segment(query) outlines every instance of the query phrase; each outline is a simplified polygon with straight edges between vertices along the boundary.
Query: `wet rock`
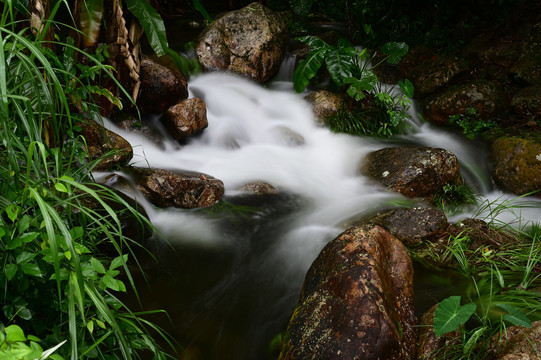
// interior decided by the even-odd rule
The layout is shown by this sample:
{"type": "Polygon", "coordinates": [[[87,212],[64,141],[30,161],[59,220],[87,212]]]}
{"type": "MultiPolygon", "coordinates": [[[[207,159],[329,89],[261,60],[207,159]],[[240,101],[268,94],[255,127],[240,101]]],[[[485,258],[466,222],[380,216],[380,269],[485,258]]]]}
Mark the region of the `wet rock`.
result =
{"type": "Polygon", "coordinates": [[[460,334],[458,330],[439,336],[436,335],[433,330],[433,325],[434,315],[438,305],[436,304],[425,313],[421,318],[419,322],[419,335],[417,353],[417,358],[420,360],[430,360],[439,358],[438,354],[443,349],[459,345],[461,341],[460,334]]]}
{"type": "Polygon", "coordinates": [[[531,118],[536,118],[541,119],[541,87],[534,86],[530,86],[522,89],[517,92],[513,97],[511,101],[511,105],[513,109],[516,114],[522,117],[531,118]]]}
{"type": "Polygon", "coordinates": [[[409,73],[415,68],[427,63],[436,61],[440,57],[437,53],[430,49],[422,45],[416,45],[411,48],[398,64],[398,68],[402,71],[402,78],[409,78],[409,73]]]}
{"type": "Polygon", "coordinates": [[[200,63],[207,70],[228,70],[243,75],[260,82],[264,82],[270,79],[278,70],[284,55],[288,37],[286,24],[282,15],[267,8],[260,3],[255,2],[239,10],[231,12],[216,20],[208,26],[202,34],[196,48],[200,63]]]}
{"type": "Polygon", "coordinates": [[[179,71],[171,69],[154,61],[148,57],[141,60],[140,76],[141,80],[140,91],[137,102],[141,110],[145,113],[163,113],[170,107],[183,100],[188,98],[188,94],[187,83],[185,77],[179,71]]]}
{"type": "Polygon", "coordinates": [[[169,108],[161,119],[161,121],[168,133],[176,140],[193,135],[207,128],[208,124],[206,106],[203,100],[198,98],[192,98],[183,101],[169,108]]]}
{"type": "Polygon", "coordinates": [[[345,96],[326,90],[317,90],[307,95],[305,98],[308,101],[313,105],[314,112],[317,124],[321,126],[324,125],[325,120],[341,112],[346,110],[348,106],[347,98],[345,96]]]}
{"type": "Polygon", "coordinates": [[[443,212],[437,209],[417,207],[415,208],[400,208],[387,211],[379,214],[369,220],[370,224],[378,225],[382,227],[409,247],[414,247],[419,245],[424,241],[431,241],[440,238],[445,232],[448,226],[447,218],[443,212]]]}
{"type": "Polygon", "coordinates": [[[541,321],[534,321],[531,328],[527,328],[519,326],[515,326],[507,327],[505,332],[503,332],[501,340],[497,338],[499,334],[492,339],[495,344],[491,350],[495,360],[534,360],[539,359],[539,354],[541,350],[541,321]]]}
{"type": "Polygon", "coordinates": [[[474,63],[487,63],[499,65],[507,68],[510,66],[519,58],[522,51],[521,45],[519,41],[517,41],[515,32],[504,34],[501,31],[495,30],[484,32],[471,41],[464,47],[463,52],[464,56],[470,61],[474,63]]]}
{"type": "MultiPolygon", "coordinates": [[[[498,138],[491,143],[490,148],[490,159],[492,166],[492,177],[494,181],[501,189],[517,194],[524,194],[541,189],[541,137],[538,135],[510,135],[498,138]]],[[[537,192],[535,196],[541,197],[541,193],[537,192]]]]}
{"type": "Polygon", "coordinates": [[[423,114],[427,121],[434,124],[444,125],[449,124],[450,115],[465,114],[468,109],[475,108],[480,117],[479,120],[498,120],[504,118],[507,112],[507,99],[502,87],[497,82],[480,80],[462,84],[447,89],[442,92],[432,95],[425,100],[423,108],[423,114]]]}
{"type": "Polygon", "coordinates": [[[81,129],[81,133],[86,140],[87,152],[90,158],[93,160],[101,159],[92,170],[99,171],[109,170],[114,167],[123,166],[127,164],[133,157],[133,150],[129,142],[117,134],[109,130],[93,121],[88,120],[77,124],[81,129]]]}
{"type": "Polygon", "coordinates": [[[428,62],[413,69],[408,73],[408,78],[414,85],[416,97],[424,98],[426,96],[434,92],[440,88],[448,84],[454,79],[468,70],[468,65],[465,60],[457,57],[446,56],[439,58],[435,61],[428,62]]]}
{"type": "Polygon", "coordinates": [[[222,196],[224,192],[224,187],[223,182],[208,175],[188,171],[176,172],[160,169],[155,169],[130,167],[123,170],[132,176],[137,188],[143,195],[146,199],[156,206],[161,207],[195,208],[200,207],[208,207],[214,205],[222,196]]]}
{"type": "Polygon", "coordinates": [[[416,336],[413,297],[413,271],[410,257],[404,245],[381,227],[351,227],[326,245],[308,271],[298,303],[289,322],[282,345],[281,360],[306,359],[415,359],[416,336]]]}
{"type": "Polygon", "coordinates": [[[421,197],[430,199],[435,194],[440,191],[446,183],[455,183],[459,181],[460,167],[456,156],[447,150],[417,146],[411,147],[386,148],[370,153],[361,164],[361,173],[373,179],[392,190],[399,192],[408,197],[412,198],[421,197]]]}
{"type": "Polygon", "coordinates": [[[535,54],[526,54],[522,55],[518,61],[511,67],[509,71],[512,76],[521,83],[532,85],[541,86],[541,51],[539,51],[535,54]]]}
{"type": "Polygon", "coordinates": [[[126,119],[116,122],[119,127],[127,131],[138,134],[151,141],[163,150],[165,149],[164,138],[164,134],[157,128],[153,122],[145,121],[141,121],[137,119],[126,119]]]}

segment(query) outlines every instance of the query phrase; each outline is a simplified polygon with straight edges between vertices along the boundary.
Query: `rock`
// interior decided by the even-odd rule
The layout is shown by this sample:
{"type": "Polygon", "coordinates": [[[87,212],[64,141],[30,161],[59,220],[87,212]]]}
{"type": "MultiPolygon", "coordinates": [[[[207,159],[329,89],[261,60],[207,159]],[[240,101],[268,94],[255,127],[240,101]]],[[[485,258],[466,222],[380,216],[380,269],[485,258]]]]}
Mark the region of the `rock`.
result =
{"type": "Polygon", "coordinates": [[[503,332],[501,339],[498,339],[498,333],[493,339],[494,346],[492,347],[491,352],[494,356],[493,359],[498,360],[535,360],[539,359],[539,354],[541,350],[541,321],[534,321],[531,328],[516,326],[507,327],[505,332],[503,332]]]}
{"type": "Polygon", "coordinates": [[[176,140],[188,137],[197,133],[208,127],[208,124],[206,106],[203,100],[198,98],[192,98],[183,101],[169,108],[162,117],[161,121],[168,133],[176,140]]]}
{"type": "Polygon", "coordinates": [[[138,134],[149,140],[157,146],[163,150],[165,150],[164,135],[154,122],[137,120],[139,119],[129,118],[131,119],[126,119],[116,122],[116,125],[125,130],[134,133],[138,134]]]}
{"type": "MultiPolygon", "coordinates": [[[[490,154],[489,158],[492,165],[492,177],[495,183],[503,190],[511,192],[520,195],[541,189],[541,137],[538,135],[522,135],[508,135],[500,137],[493,141],[490,145],[490,154]]],[[[537,192],[535,196],[541,197],[541,192],[537,192]]]]}
{"type": "Polygon", "coordinates": [[[535,118],[541,119],[541,87],[534,86],[530,86],[519,90],[513,97],[511,101],[511,105],[515,113],[521,117],[530,118],[534,117],[535,118]]]}
{"type": "Polygon", "coordinates": [[[137,103],[142,111],[146,113],[163,113],[171,106],[187,98],[188,96],[187,82],[184,76],[179,71],[173,70],[148,58],[144,58],[141,62],[140,75],[141,83],[137,103]]]}
{"type": "Polygon", "coordinates": [[[184,15],[192,9],[192,0],[150,0],[150,2],[155,9],[159,12],[162,17],[169,18],[179,17],[184,15]]]}
{"type": "Polygon", "coordinates": [[[482,33],[467,44],[462,51],[466,59],[473,63],[486,63],[495,64],[507,68],[513,64],[520,56],[521,52],[521,44],[515,37],[515,32],[508,32],[505,34],[500,31],[495,31],[493,30],[482,33]]]}
{"type": "Polygon", "coordinates": [[[132,176],[137,188],[143,195],[146,199],[156,206],[161,207],[172,207],[185,208],[208,207],[213,205],[220,199],[224,193],[224,187],[223,182],[205,174],[186,171],[182,172],[173,172],[168,170],[130,167],[123,170],[132,176]]]}
{"type": "Polygon", "coordinates": [[[468,109],[475,108],[480,116],[480,120],[500,120],[504,118],[507,112],[507,99],[502,87],[498,83],[490,81],[479,80],[458,85],[428,97],[424,102],[423,113],[426,120],[430,123],[444,125],[449,124],[450,115],[465,114],[468,109]]]}
{"type": "Polygon", "coordinates": [[[417,359],[422,360],[430,360],[439,358],[437,353],[443,349],[459,345],[461,341],[460,334],[458,330],[439,336],[436,335],[433,330],[433,325],[434,315],[438,304],[436,304],[422,316],[419,322],[419,335],[417,351],[417,359]]]}
{"type": "Polygon", "coordinates": [[[414,85],[416,97],[423,98],[449,83],[458,76],[468,70],[468,65],[465,60],[457,57],[446,56],[438,58],[436,61],[427,62],[422,65],[416,67],[408,73],[408,78],[414,85]]]}
{"type": "Polygon", "coordinates": [[[277,189],[270,184],[262,182],[254,182],[256,183],[251,183],[243,185],[240,189],[240,190],[249,192],[253,193],[257,195],[264,195],[275,194],[277,189]]]}
{"type": "Polygon", "coordinates": [[[86,140],[87,152],[90,158],[93,160],[101,159],[93,169],[95,171],[103,171],[108,170],[114,167],[126,165],[133,157],[133,150],[129,142],[119,135],[90,120],[78,122],[77,125],[82,128],[81,133],[86,140]]]}
{"type": "Polygon", "coordinates": [[[413,271],[410,257],[404,245],[381,227],[351,227],[326,245],[308,271],[298,303],[289,322],[282,344],[279,360],[330,359],[336,360],[345,359],[415,359],[416,336],[413,297],[413,271]]]}
{"type": "Polygon", "coordinates": [[[430,199],[436,193],[441,191],[443,186],[447,183],[456,183],[460,177],[460,167],[456,156],[447,150],[417,146],[412,147],[384,148],[368,154],[361,165],[361,173],[373,179],[392,190],[399,192],[408,197],[412,198],[421,197],[430,199]]]}
{"type": "Polygon", "coordinates": [[[313,106],[315,117],[318,125],[324,125],[326,119],[341,112],[346,110],[348,106],[347,99],[345,96],[326,90],[319,90],[312,92],[305,97],[306,100],[310,102],[313,106]]]}
{"type": "Polygon", "coordinates": [[[387,211],[379,214],[369,220],[370,224],[378,225],[382,227],[409,247],[418,246],[424,241],[429,241],[436,240],[444,234],[448,226],[447,218],[443,212],[437,209],[417,207],[415,208],[400,208],[387,211]]]}
{"type": "Polygon", "coordinates": [[[513,64],[509,71],[512,76],[517,80],[522,83],[530,85],[541,86],[541,50],[536,54],[523,54],[517,62],[513,64]]]}
{"type": "Polygon", "coordinates": [[[196,50],[200,62],[204,69],[213,71],[220,70],[227,70],[243,75],[260,82],[264,82],[270,79],[278,70],[284,55],[288,37],[286,24],[282,15],[267,8],[260,3],[255,2],[243,8],[226,14],[209,25],[201,35],[196,50]]]}

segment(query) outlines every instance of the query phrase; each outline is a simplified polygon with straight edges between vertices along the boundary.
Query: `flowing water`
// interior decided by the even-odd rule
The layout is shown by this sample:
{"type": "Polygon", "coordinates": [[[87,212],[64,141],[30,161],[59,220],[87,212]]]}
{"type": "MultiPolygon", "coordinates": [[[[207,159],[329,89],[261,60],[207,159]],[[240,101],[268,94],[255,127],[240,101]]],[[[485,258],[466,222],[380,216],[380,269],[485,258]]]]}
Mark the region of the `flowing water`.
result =
{"type": "MultiPolygon", "coordinates": [[[[359,174],[359,164],[368,152],[398,144],[417,144],[448,149],[458,156],[465,179],[485,198],[496,203],[512,197],[493,188],[490,182],[485,151],[482,145],[421,122],[412,107],[411,133],[387,142],[335,133],[315,125],[310,105],[293,91],[287,75],[281,77],[267,88],[231,74],[209,73],[191,79],[189,84],[190,96],[201,97],[206,102],[209,127],[201,134],[182,145],[168,140],[164,149],[141,137],[114,128],[134,146],[133,165],[199,171],[222,180],[225,185],[224,202],[217,210],[202,209],[192,210],[146,208],[152,221],[171,245],[161,244],[159,264],[148,269],[150,288],[142,300],[147,309],[161,308],[168,311],[170,319],[163,318],[161,325],[173,335],[186,352],[178,358],[207,359],[271,359],[268,348],[273,337],[283,331],[297,300],[305,273],[324,245],[343,231],[345,223],[404,203],[412,205],[412,201],[382,188],[359,174]],[[239,189],[243,184],[266,181],[277,189],[276,193],[260,196],[249,195],[239,189]]],[[[430,306],[443,290],[449,291],[451,279],[441,284],[421,270],[416,280],[424,282],[415,297],[431,300],[420,307],[430,306]]],[[[541,208],[538,203],[533,207],[524,208],[519,218],[524,222],[541,219],[541,208]]],[[[504,221],[516,220],[515,215],[504,213],[499,214],[504,221]]],[[[459,214],[449,220],[456,221],[471,214],[459,214]]]]}

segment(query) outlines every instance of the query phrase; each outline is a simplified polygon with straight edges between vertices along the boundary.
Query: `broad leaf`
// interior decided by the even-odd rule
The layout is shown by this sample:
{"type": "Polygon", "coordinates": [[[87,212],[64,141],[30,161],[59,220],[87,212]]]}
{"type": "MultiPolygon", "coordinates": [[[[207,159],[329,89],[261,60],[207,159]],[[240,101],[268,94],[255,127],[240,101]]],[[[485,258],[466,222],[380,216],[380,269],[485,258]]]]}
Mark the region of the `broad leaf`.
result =
{"type": "Polygon", "coordinates": [[[9,342],[24,341],[22,342],[26,341],[26,338],[22,329],[17,325],[10,325],[4,329],[4,333],[6,336],[6,338],[1,340],[6,340],[9,342]]]}
{"type": "Polygon", "coordinates": [[[444,299],[438,306],[435,312],[433,326],[434,332],[438,337],[446,333],[454,331],[467,321],[476,310],[476,304],[471,303],[461,306],[460,304],[461,296],[451,296],[451,297],[444,299]]]}
{"type": "Polygon", "coordinates": [[[309,83],[312,78],[316,75],[320,67],[322,66],[326,51],[325,48],[321,50],[315,51],[308,54],[307,58],[300,61],[298,66],[295,71],[293,76],[294,88],[296,92],[301,93],[306,87],[309,83]]]}
{"type": "Polygon", "coordinates": [[[164,22],[156,10],[145,0],[127,0],[128,10],[138,19],[146,34],[150,44],[156,55],[161,56],[165,54],[168,44],[164,22]]]}
{"type": "Polygon", "coordinates": [[[297,37],[296,40],[300,41],[307,44],[310,48],[311,51],[316,50],[327,49],[331,46],[328,44],[323,40],[317,37],[313,36],[305,36],[301,37],[297,37]]]}
{"type": "Polygon", "coordinates": [[[414,85],[407,79],[403,80],[405,81],[400,80],[398,83],[398,84],[400,88],[404,94],[405,95],[410,98],[413,98],[414,94],[414,85]]]}
{"type": "Polygon", "coordinates": [[[339,87],[343,85],[346,78],[352,77],[352,73],[351,68],[352,67],[351,56],[340,49],[333,48],[332,50],[328,50],[325,57],[325,61],[327,65],[327,68],[332,79],[339,87]]]}
{"type": "Polygon", "coordinates": [[[80,29],[84,35],[83,40],[85,47],[91,47],[97,44],[100,32],[103,14],[103,0],[86,0],[81,2],[80,15],[80,29]]]}
{"type": "Polygon", "coordinates": [[[530,319],[519,309],[508,304],[502,303],[498,303],[497,306],[503,309],[508,313],[503,316],[503,320],[507,321],[514,325],[522,326],[527,328],[531,328],[532,324],[530,319]]]}
{"type": "Polygon", "coordinates": [[[401,60],[403,56],[407,54],[409,48],[407,44],[403,42],[390,42],[383,45],[381,49],[384,54],[388,56],[388,62],[393,64],[397,63],[401,60]]]}

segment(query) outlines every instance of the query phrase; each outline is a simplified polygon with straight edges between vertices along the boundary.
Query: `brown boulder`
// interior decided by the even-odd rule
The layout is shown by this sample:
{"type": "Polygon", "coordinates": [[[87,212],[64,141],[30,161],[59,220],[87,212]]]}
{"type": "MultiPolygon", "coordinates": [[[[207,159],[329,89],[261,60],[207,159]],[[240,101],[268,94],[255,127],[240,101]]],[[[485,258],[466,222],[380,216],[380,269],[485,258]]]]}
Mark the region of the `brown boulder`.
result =
{"type": "Polygon", "coordinates": [[[341,112],[346,110],[348,106],[347,99],[345,96],[326,90],[317,90],[307,95],[305,99],[313,105],[313,109],[317,124],[319,125],[323,125],[326,119],[341,112]]]}
{"type": "Polygon", "coordinates": [[[511,105],[513,109],[516,114],[522,117],[531,118],[536,118],[541,119],[541,87],[534,86],[530,86],[519,90],[513,97],[511,101],[511,105]]]}
{"type": "Polygon", "coordinates": [[[450,115],[466,114],[468,109],[475,108],[480,117],[480,120],[495,120],[504,118],[507,111],[507,100],[502,86],[496,82],[479,80],[452,87],[429,97],[424,101],[423,114],[426,120],[430,123],[444,125],[449,124],[449,119],[450,115]]]}
{"type": "Polygon", "coordinates": [[[540,358],[539,355],[541,351],[541,321],[534,321],[531,328],[526,328],[518,326],[513,326],[506,328],[506,331],[502,334],[502,338],[498,340],[497,338],[493,339],[497,343],[493,346],[492,351],[495,360],[535,360],[540,358]]]}
{"type": "Polygon", "coordinates": [[[190,136],[199,132],[206,128],[208,124],[206,106],[203,100],[198,98],[192,98],[183,101],[169,108],[162,117],[161,121],[168,133],[176,140],[190,136]]]}
{"type": "Polygon", "coordinates": [[[196,48],[200,63],[207,71],[226,70],[243,75],[260,82],[264,82],[270,79],[278,70],[282,61],[287,43],[287,27],[283,16],[267,8],[260,3],[255,2],[239,10],[230,12],[209,25],[202,34],[196,48]]]}
{"type": "Polygon", "coordinates": [[[126,165],[133,157],[133,150],[129,142],[119,135],[109,130],[93,121],[82,121],[77,124],[81,129],[81,133],[86,141],[86,149],[89,156],[93,160],[101,159],[93,169],[96,171],[103,171],[108,170],[114,167],[126,165]]]}
{"type": "Polygon", "coordinates": [[[185,208],[208,207],[213,205],[221,198],[224,193],[224,185],[221,181],[207,175],[188,171],[176,172],[160,169],[155,169],[130,167],[124,170],[132,176],[137,188],[143,195],[146,199],[156,206],[161,207],[172,207],[185,208]]]}
{"type": "Polygon", "coordinates": [[[413,270],[410,257],[404,245],[381,227],[372,227],[352,227],[327,244],[308,271],[298,303],[289,322],[284,338],[280,360],[307,359],[321,360],[326,359],[338,360],[343,359],[415,359],[416,336],[413,297],[413,270]]]}
{"type": "Polygon", "coordinates": [[[416,96],[422,98],[434,92],[440,88],[450,83],[454,78],[468,70],[468,65],[466,61],[457,57],[452,57],[440,57],[435,61],[427,62],[415,68],[408,73],[408,77],[414,85],[416,96]]]}
{"type": "Polygon", "coordinates": [[[419,322],[419,336],[417,352],[417,358],[420,360],[428,360],[437,359],[442,351],[443,351],[447,348],[451,348],[460,345],[460,332],[456,330],[438,337],[434,332],[433,327],[434,317],[438,304],[436,304],[425,313],[421,318],[419,322]]]}
{"type": "Polygon", "coordinates": [[[385,186],[406,196],[412,198],[421,197],[431,199],[435,193],[441,192],[443,186],[447,183],[456,183],[460,177],[460,167],[456,156],[449,151],[442,149],[417,146],[412,147],[384,148],[368,154],[361,165],[361,172],[385,186]]]}
{"type": "Polygon", "coordinates": [[[171,106],[187,98],[188,94],[187,82],[184,76],[179,71],[173,70],[148,58],[144,58],[141,62],[140,75],[141,83],[137,103],[142,111],[146,113],[163,113],[171,106]]]}

